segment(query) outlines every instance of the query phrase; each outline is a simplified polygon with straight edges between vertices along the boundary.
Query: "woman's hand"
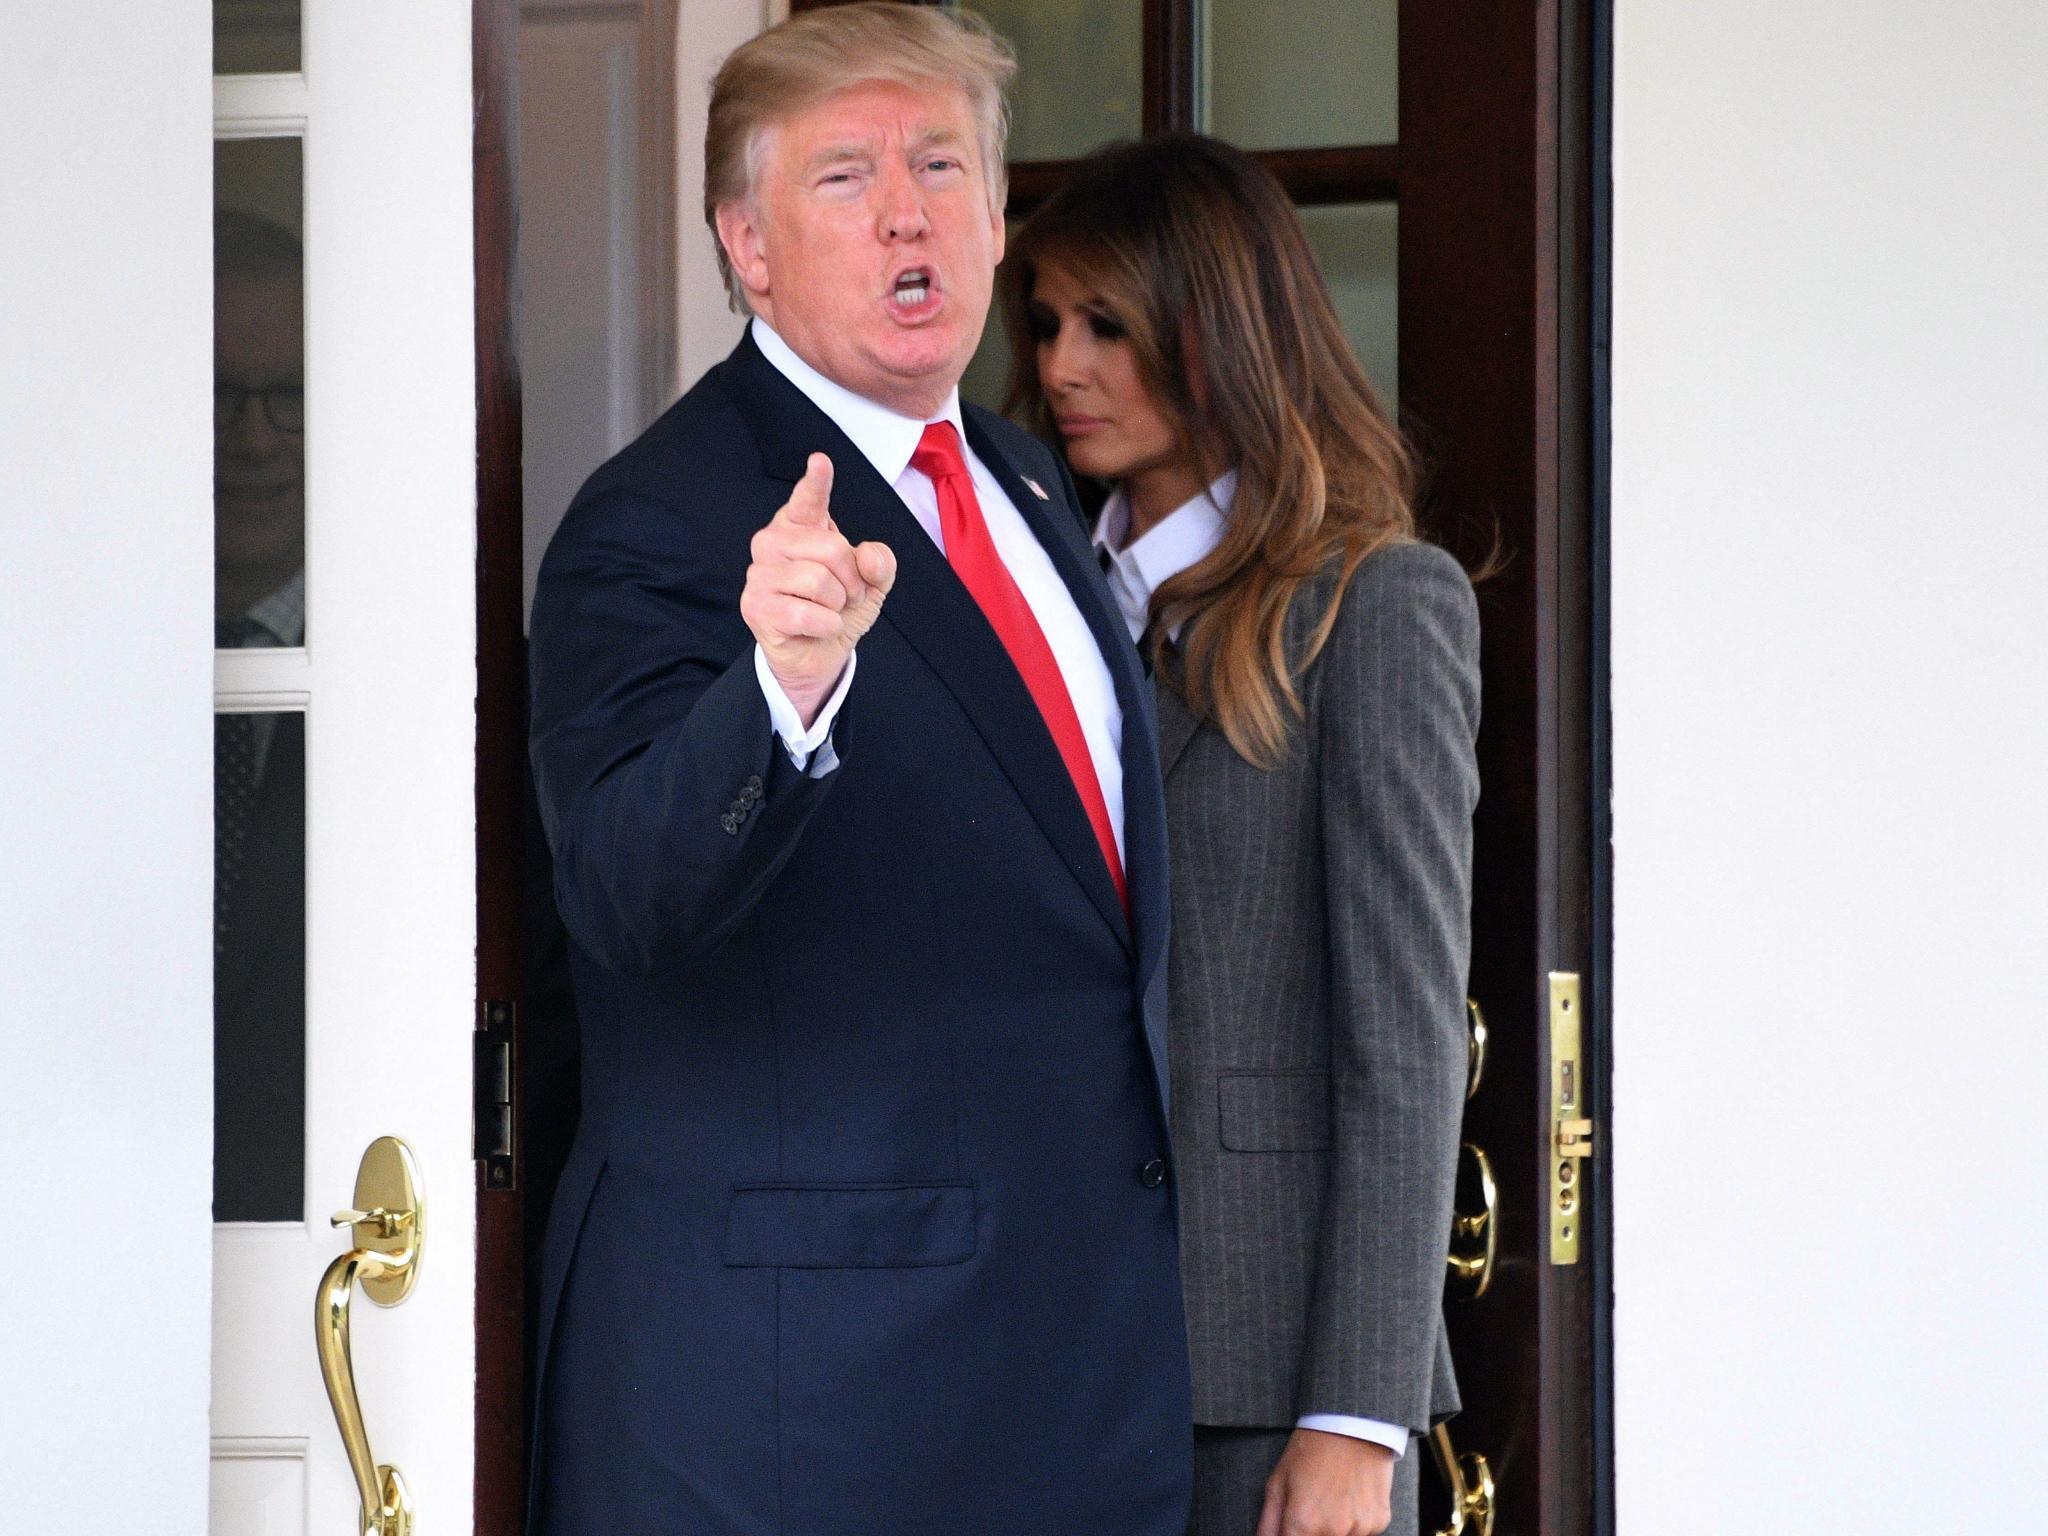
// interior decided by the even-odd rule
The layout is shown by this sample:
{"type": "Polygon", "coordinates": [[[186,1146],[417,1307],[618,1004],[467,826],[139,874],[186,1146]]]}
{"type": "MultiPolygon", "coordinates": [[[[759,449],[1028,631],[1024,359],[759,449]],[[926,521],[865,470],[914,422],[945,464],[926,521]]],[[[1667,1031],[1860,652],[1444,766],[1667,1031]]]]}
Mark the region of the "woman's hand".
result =
{"type": "Polygon", "coordinates": [[[1296,1428],[1267,1482],[1265,1501],[1256,1536],[1379,1536],[1391,1522],[1390,1498],[1395,1458],[1389,1448],[1342,1434],[1296,1428]]]}

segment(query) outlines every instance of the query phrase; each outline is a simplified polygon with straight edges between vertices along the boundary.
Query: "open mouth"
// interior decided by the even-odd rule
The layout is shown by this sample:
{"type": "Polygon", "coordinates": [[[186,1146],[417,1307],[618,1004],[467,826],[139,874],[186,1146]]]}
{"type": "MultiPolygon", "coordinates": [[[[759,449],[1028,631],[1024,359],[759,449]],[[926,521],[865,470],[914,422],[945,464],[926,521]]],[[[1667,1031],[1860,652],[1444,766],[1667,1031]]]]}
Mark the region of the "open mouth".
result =
{"type": "Polygon", "coordinates": [[[922,309],[935,294],[935,281],[929,269],[918,267],[909,269],[897,275],[890,294],[890,303],[901,312],[922,309]]]}

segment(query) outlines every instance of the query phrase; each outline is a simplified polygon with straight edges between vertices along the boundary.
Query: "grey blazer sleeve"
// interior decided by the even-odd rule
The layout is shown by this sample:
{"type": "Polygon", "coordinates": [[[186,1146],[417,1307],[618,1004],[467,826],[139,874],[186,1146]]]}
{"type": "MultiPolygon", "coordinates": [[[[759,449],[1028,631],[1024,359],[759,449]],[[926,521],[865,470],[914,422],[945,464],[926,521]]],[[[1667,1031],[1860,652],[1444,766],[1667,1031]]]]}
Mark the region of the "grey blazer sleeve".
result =
{"type": "Polygon", "coordinates": [[[1470,949],[1471,819],[1478,793],[1479,627],[1472,589],[1452,557],[1428,545],[1382,550],[1357,571],[1314,675],[1313,707],[1329,923],[1332,1145],[1299,1387],[1299,1412],[1347,1413],[1426,1430],[1430,1424],[1467,1052],[1463,1007],[1470,949]]]}

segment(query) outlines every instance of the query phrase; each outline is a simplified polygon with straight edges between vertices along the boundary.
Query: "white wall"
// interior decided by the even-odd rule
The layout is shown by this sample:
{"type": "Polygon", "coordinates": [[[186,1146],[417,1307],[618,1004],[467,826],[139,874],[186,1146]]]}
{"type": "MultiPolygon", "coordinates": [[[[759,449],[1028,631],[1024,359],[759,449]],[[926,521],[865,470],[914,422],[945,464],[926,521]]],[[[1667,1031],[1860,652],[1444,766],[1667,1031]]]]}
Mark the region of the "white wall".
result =
{"type": "MultiPolygon", "coordinates": [[[[648,33],[633,7],[611,7],[592,0],[524,0],[521,30],[521,361],[524,408],[524,592],[528,609],[542,556],[573,495],[591,471],[636,435],[673,397],[648,402],[640,392],[649,348],[663,343],[639,330],[640,276],[634,261],[642,216],[636,178],[637,89],[653,75],[639,69],[636,52],[648,33]]],[[[744,322],[729,309],[702,209],[704,139],[712,75],[729,52],[787,13],[787,0],[679,0],[671,88],[675,95],[673,242],[677,288],[672,371],[680,392],[731,351],[744,322]]]]}
{"type": "Polygon", "coordinates": [[[55,1533],[202,1532],[207,1508],[211,1153],[211,182],[210,32],[206,8],[151,0],[97,0],[93,6],[10,6],[0,56],[0,207],[10,211],[0,250],[0,881],[0,1180],[8,1204],[6,1260],[0,1263],[0,1460],[19,1522],[55,1533]]]}
{"type": "Polygon", "coordinates": [[[680,0],[677,52],[678,283],[679,295],[677,382],[686,391],[711,366],[723,358],[737,341],[745,321],[731,311],[718,271],[715,243],[702,214],[704,140],[712,79],[725,57],[746,40],[788,16],[788,0],[680,0]]]}
{"type": "Polygon", "coordinates": [[[1617,37],[1613,611],[1616,894],[1615,1107],[1619,1516],[1626,1536],[2039,1528],[2039,1446],[2048,1433],[2048,983],[2048,623],[2048,109],[2048,11],[2029,0],[1930,6],[1893,0],[1733,0],[1713,6],[1618,0],[1617,37]]]}
{"type": "Polygon", "coordinates": [[[638,165],[640,19],[629,9],[527,3],[520,19],[519,338],[523,409],[524,601],[528,611],[544,547],[584,478],[645,427],[652,402],[644,399],[639,248],[641,209],[638,165]]]}

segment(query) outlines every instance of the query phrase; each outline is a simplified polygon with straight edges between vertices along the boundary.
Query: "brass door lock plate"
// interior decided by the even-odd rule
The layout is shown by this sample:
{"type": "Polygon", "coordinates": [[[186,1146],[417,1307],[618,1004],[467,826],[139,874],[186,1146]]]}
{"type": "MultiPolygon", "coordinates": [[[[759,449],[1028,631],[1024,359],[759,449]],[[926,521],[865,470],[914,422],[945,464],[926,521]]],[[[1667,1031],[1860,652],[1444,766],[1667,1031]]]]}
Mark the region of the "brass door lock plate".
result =
{"type": "Polygon", "coordinates": [[[1582,1048],[1582,1008],[1580,976],[1575,972],[1552,972],[1549,976],[1549,1031],[1551,1075],[1551,1156],[1549,1160],[1550,1258],[1553,1265],[1577,1264],[1585,1221],[1584,1162],[1592,1155],[1594,1127],[1586,1099],[1584,1058],[1582,1048]]]}

